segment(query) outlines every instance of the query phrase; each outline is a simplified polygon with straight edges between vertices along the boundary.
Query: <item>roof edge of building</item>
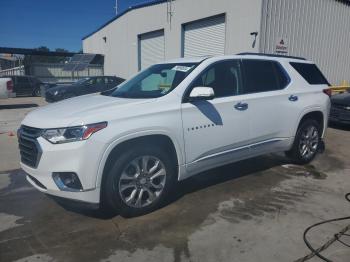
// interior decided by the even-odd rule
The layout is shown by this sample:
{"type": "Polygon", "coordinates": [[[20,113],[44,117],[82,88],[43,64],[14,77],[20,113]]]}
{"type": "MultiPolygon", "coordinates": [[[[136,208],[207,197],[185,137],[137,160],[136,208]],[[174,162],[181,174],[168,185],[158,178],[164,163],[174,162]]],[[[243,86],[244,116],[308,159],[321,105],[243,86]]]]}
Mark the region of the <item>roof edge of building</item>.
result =
{"type": "Polygon", "coordinates": [[[132,6],[131,6],[105,23],[94,31],[83,37],[82,40],[84,40],[96,33],[105,27],[119,18],[123,16],[129,12],[133,10],[149,6],[160,4],[168,1],[166,0],[153,0],[155,1],[147,2],[143,3],[132,6]]]}

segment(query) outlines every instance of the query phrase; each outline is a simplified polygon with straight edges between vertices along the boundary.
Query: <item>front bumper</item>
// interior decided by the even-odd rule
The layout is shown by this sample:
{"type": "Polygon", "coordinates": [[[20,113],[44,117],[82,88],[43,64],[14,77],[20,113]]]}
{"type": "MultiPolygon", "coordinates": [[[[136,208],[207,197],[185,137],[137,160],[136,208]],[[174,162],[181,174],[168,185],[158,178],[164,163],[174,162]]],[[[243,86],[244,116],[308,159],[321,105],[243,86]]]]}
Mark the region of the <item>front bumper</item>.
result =
{"type": "Polygon", "coordinates": [[[55,95],[50,92],[46,92],[45,94],[45,98],[46,102],[53,103],[51,102],[56,102],[62,100],[62,95],[60,94],[55,95]]]}
{"type": "MultiPolygon", "coordinates": [[[[50,179],[40,179],[40,181],[31,174],[30,176],[29,173],[26,177],[27,181],[34,187],[40,191],[49,195],[61,198],[66,199],[77,201],[84,203],[87,203],[98,206],[100,197],[100,192],[99,188],[97,188],[85,191],[74,192],[64,191],[60,191],[57,186],[56,189],[49,189],[47,188],[51,183],[50,179]],[[37,183],[39,182],[40,184],[37,183]]],[[[21,164],[22,169],[26,172],[28,172],[26,168],[25,166],[21,164]]]]}
{"type": "Polygon", "coordinates": [[[55,196],[75,200],[96,204],[100,202],[100,188],[96,186],[96,181],[101,158],[98,156],[101,156],[105,149],[105,145],[95,140],[91,139],[84,141],[75,142],[63,144],[52,144],[41,137],[36,139],[42,151],[40,159],[36,167],[32,167],[25,163],[21,162],[21,166],[24,171],[30,175],[26,178],[32,185],[40,191],[55,196]],[[62,190],[57,186],[53,178],[53,172],[74,172],[78,177],[82,185],[82,189],[74,192],[62,190]]]}

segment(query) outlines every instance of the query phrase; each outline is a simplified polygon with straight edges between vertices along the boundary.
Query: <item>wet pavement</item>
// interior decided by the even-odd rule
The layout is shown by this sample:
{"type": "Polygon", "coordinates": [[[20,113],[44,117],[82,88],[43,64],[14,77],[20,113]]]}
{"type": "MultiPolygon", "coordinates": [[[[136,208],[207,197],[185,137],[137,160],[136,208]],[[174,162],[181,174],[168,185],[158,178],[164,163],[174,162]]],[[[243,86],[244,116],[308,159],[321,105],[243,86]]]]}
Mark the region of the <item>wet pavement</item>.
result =
{"type": "MultiPolygon", "coordinates": [[[[310,252],[302,240],[303,231],[310,225],[325,219],[350,215],[350,205],[343,197],[350,190],[350,130],[337,128],[329,129],[326,144],[328,149],[309,166],[294,166],[282,155],[269,155],[218,168],[189,179],[178,184],[176,193],[165,207],[150,214],[135,218],[124,218],[120,216],[79,209],[60,203],[34,189],[25,179],[24,173],[15,166],[11,169],[0,169],[0,261],[181,261],[294,261],[310,252]]],[[[350,222],[346,221],[327,225],[310,232],[311,243],[316,247],[321,245],[350,222]]],[[[349,261],[350,249],[337,243],[325,250],[324,255],[335,261],[349,261]]],[[[15,139],[7,147],[15,148],[15,139]]],[[[320,261],[316,257],[308,261],[320,261]]]]}

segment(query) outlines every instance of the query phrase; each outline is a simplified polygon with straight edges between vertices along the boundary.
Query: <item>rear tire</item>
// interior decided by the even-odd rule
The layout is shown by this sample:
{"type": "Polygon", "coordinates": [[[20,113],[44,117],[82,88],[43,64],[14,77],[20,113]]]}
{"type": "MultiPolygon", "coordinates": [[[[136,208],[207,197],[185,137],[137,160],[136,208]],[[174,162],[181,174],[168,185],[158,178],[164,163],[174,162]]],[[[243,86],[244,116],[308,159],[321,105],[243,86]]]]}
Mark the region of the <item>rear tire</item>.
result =
{"type": "Polygon", "coordinates": [[[165,151],[158,147],[150,146],[136,146],[125,151],[120,155],[116,156],[115,161],[111,168],[107,172],[102,187],[102,205],[113,210],[123,216],[130,217],[142,215],[153,211],[161,207],[166,201],[176,181],[176,166],[172,163],[171,159],[165,151]]]}
{"type": "Polygon", "coordinates": [[[320,124],[316,121],[312,119],[306,119],[299,125],[294,142],[292,147],[290,151],[285,152],[287,157],[291,158],[295,164],[307,164],[311,162],[315,157],[320,149],[321,143],[321,129],[320,124]]]}

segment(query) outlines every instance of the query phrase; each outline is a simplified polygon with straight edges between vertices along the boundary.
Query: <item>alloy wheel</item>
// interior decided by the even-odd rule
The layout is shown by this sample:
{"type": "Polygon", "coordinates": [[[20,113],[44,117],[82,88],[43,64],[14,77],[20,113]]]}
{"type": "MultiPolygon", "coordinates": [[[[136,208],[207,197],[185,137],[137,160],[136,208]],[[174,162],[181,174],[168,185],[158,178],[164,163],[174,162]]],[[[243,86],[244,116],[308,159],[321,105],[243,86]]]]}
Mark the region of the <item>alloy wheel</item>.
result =
{"type": "Polygon", "coordinates": [[[159,158],[152,156],[142,156],[133,160],[127,164],[119,178],[118,187],[121,198],[126,205],[136,208],[141,208],[149,205],[153,203],[157,200],[163,191],[165,185],[167,172],[164,165],[159,158]]]}
{"type": "Polygon", "coordinates": [[[318,129],[314,126],[310,126],[306,127],[302,132],[299,144],[299,152],[301,157],[305,159],[308,159],[312,157],[317,151],[319,143],[319,134],[318,129]]]}

